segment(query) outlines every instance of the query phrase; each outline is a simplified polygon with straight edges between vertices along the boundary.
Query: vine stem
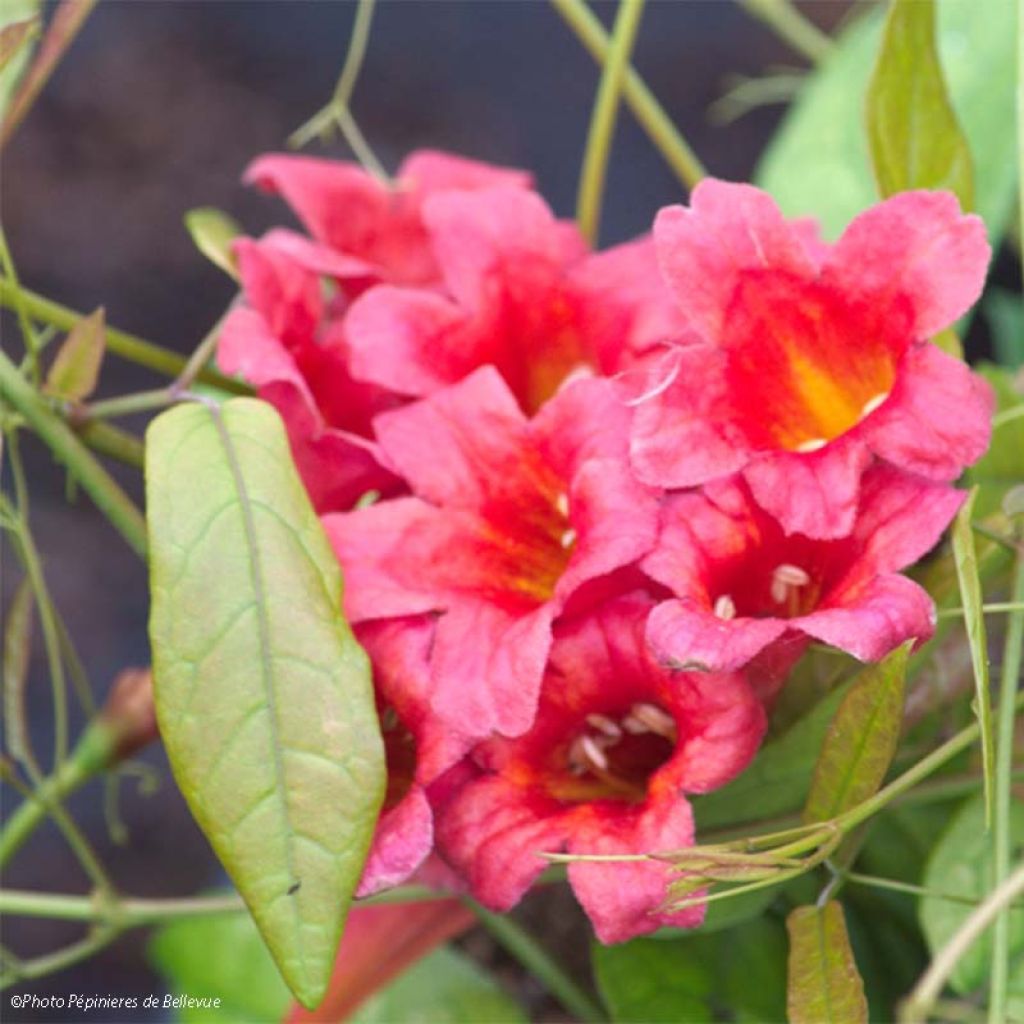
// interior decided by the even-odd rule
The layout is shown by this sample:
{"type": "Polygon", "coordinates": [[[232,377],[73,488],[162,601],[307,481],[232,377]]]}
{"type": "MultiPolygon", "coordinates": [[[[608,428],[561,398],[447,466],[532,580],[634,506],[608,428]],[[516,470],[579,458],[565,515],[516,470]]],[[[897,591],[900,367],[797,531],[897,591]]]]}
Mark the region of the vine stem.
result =
{"type": "Polygon", "coordinates": [[[801,13],[790,0],[738,0],[749,13],[769,26],[795,50],[816,64],[827,58],[834,46],[832,39],[801,13]]]}
{"type": "Polygon", "coordinates": [[[133,502],[88,450],[71,429],[46,406],[4,353],[0,352],[0,395],[15,408],[75,477],[100,509],[139,556],[145,560],[147,547],[147,534],[145,519],[133,502]]]}
{"type": "Polygon", "coordinates": [[[644,0],[621,0],[595,100],[591,118],[578,191],[577,220],[583,237],[593,246],[597,241],[605,182],[611,147],[614,135],[624,75],[628,66],[643,12],[644,0]]]}
{"type": "MultiPolygon", "coordinates": [[[[680,181],[689,188],[693,188],[706,174],[701,162],[639,75],[630,67],[626,67],[622,88],[623,96],[642,127],[680,181]]],[[[607,59],[611,45],[609,38],[600,21],[593,13],[584,0],[551,0],[552,5],[596,61],[603,65],[607,59]]]]}
{"type": "MultiPolygon", "coordinates": [[[[993,885],[997,888],[1005,882],[1009,874],[1012,842],[1011,827],[1011,788],[1015,731],[1015,701],[1020,680],[1024,639],[1024,557],[1018,557],[1015,570],[1012,597],[1017,606],[1009,617],[1005,639],[997,716],[992,840],[993,844],[993,885]]],[[[993,932],[992,967],[988,1017],[990,1024],[1001,1024],[1006,1018],[1010,952],[1010,917],[1006,908],[996,916],[993,932]]]]}
{"type": "Polygon", "coordinates": [[[470,898],[463,898],[463,902],[473,911],[482,926],[535,977],[580,1021],[597,1024],[606,1021],[607,1017],[595,1002],[563,969],[533,937],[523,929],[510,916],[494,914],[470,898]]]}
{"type": "MultiPolygon", "coordinates": [[[[185,357],[129,333],[107,326],[105,330],[106,349],[113,354],[171,378],[179,376],[189,363],[185,357]]],[[[0,305],[17,311],[20,300],[29,315],[62,330],[69,330],[82,318],[83,314],[17,285],[7,277],[0,277],[0,305]]],[[[234,394],[248,395],[254,393],[248,385],[224,375],[212,368],[204,368],[195,376],[198,381],[234,394]]]]}
{"type": "Polygon", "coordinates": [[[957,964],[968,949],[992,923],[1024,890],[1024,861],[962,922],[960,927],[934,959],[909,996],[900,1013],[901,1024],[923,1024],[957,964]]]}

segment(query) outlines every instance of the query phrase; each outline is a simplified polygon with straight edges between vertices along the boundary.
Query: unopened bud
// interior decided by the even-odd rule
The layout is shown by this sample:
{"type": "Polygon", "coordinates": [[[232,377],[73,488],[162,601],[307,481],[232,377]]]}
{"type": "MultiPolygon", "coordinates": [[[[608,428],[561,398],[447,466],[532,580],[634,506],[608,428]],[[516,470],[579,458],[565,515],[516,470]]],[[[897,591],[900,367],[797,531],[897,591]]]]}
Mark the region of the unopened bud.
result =
{"type": "Polygon", "coordinates": [[[158,735],[153,692],[152,675],[150,668],[128,668],[119,673],[112,686],[105,705],[99,715],[99,722],[115,735],[111,761],[120,761],[128,758],[155,739],[158,735]]]}

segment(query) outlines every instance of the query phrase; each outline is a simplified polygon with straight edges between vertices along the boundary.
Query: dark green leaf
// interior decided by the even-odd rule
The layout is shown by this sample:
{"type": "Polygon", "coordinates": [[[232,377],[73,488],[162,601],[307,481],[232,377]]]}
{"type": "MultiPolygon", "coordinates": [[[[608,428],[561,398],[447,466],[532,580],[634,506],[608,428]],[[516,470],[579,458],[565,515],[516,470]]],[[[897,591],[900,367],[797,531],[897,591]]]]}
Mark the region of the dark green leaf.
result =
{"type": "MultiPolygon", "coordinates": [[[[992,840],[985,827],[985,807],[982,794],[978,794],[967,802],[956,815],[932,852],[925,870],[923,884],[937,893],[949,893],[980,901],[990,892],[992,873],[992,840]]],[[[920,898],[919,910],[921,923],[929,948],[935,953],[946,945],[972,910],[971,906],[942,899],[936,895],[920,898]]],[[[991,932],[986,932],[960,958],[949,982],[960,993],[967,994],[987,983],[991,965],[992,951],[991,932]]],[[[1024,852],[1024,803],[1018,800],[1011,802],[1010,817],[1011,857],[1015,863],[1024,852]]],[[[1024,963],[1024,909],[1018,908],[1010,912],[1010,940],[1011,962],[1015,959],[1024,963]]]]}
{"type": "Polygon", "coordinates": [[[996,287],[989,287],[986,292],[984,306],[985,316],[990,326],[996,358],[999,363],[1010,369],[1017,369],[1024,366],[1024,301],[1019,293],[996,287]]]}
{"type": "Polygon", "coordinates": [[[787,994],[788,1019],[792,1024],[867,1024],[868,1016],[863,984],[853,958],[841,905],[831,900],[822,907],[808,906],[793,910],[787,920],[790,943],[787,994]]]}
{"type": "Polygon", "coordinates": [[[89,396],[96,387],[105,349],[105,320],[104,311],[102,307],[77,322],[69,332],[47,374],[45,389],[49,394],[71,401],[79,401],[89,396]]]}
{"type": "Polygon", "coordinates": [[[866,106],[869,148],[881,196],[885,197],[907,189],[947,189],[956,193],[965,211],[974,208],[972,156],[949,100],[937,49],[934,0],[891,0],[877,62],[869,84],[866,106]]]}
{"type": "Polygon", "coordinates": [[[894,651],[881,662],[863,669],[849,687],[830,725],[821,747],[804,811],[804,819],[809,822],[829,820],[850,809],[874,794],[880,786],[891,763],[899,738],[904,700],[904,686],[910,644],[905,644],[894,651]]]}
{"type": "Polygon", "coordinates": [[[19,585],[10,603],[4,628],[3,651],[3,703],[6,745],[11,756],[24,763],[29,752],[25,710],[25,689],[30,661],[34,603],[30,580],[25,576],[19,585]]]}
{"type": "Polygon", "coordinates": [[[234,279],[238,279],[237,262],[231,248],[232,243],[242,232],[240,226],[227,214],[215,208],[205,207],[189,211],[184,218],[185,225],[195,245],[204,256],[234,279]]]}
{"type": "Polygon", "coordinates": [[[825,735],[834,714],[846,691],[845,685],[829,694],[781,736],[765,745],[750,766],[732,783],[708,795],[694,798],[693,803],[699,834],[706,829],[755,821],[798,810],[805,801],[813,769],[825,735]]]}
{"type": "Polygon", "coordinates": [[[415,963],[391,983],[361,1004],[347,1020],[352,1024],[490,1024],[519,1024],[527,1019],[519,1006],[499,987],[495,981],[466,956],[443,946],[415,963]]]}
{"type": "Polygon", "coordinates": [[[986,821],[990,821],[993,795],[994,763],[994,745],[987,638],[973,529],[974,505],[978,491],[974,488],[958,514],[952,529],[952,545],[971,656],[975,687],[974,710],[980,726],[986,821]]]}
{"type": "Polygon", "coordinates": [[[180,919],[165,925],[156,933],[149,946],[149,959],[168,982],[168,992],[173,996],[180,993],[221,999],[219,1009],[178,1008],[174,1019],[185,1024],[259,1024],[282,1021],[292,997],[274,967],[273,960],[248,914],[237,913],[218,916],[180,919]]]}
{"type": "Polygon", "coordinates": [[[1024,396],[1018,388],[1013,375],[1001,367],[988,364],[977,368],[995,390],[997,409],[990,447],[984,456],[965,472],[968,483],[979,486],[974,512],[975,518],[982,519],[1000,510],[1003,497],[1008,490],[1024,481],[1024,396]]]}
{"type": "MultiPolygon", "coordinates": [[[[877,201],[863,125],[863,104],[880,37],[883,12],[875,10],[854,22],[841,36],[831,56],[814,71],[757,169],[755,180],[774,195],[788,216],[812,214],[820,218],[827,237],[835,238],[855,215],[877,201]]],[[[973,3],[962,0],[940,0],[938,7],[938,49],[953,106],[973,153],[984,155],[975,169],[975,197],[977,210],[986,221],[991,242],[999,243],[1014,208],[1016,173],[1014,132],[1006,130],[1014,121],[1016,6],[1013,2],[973,3]]]]}
{"type": "Polygon", "coordinates": [[[341,582],[338,566],[294,468],[282,422],[271,407],[254,399],[235,399],[221,406],[183,404],[155,419],[147,434],[146,465],[152,600],[150,627],[158,718],[175,777],[195,817],[245,899],[286,981],[304,1005],[316,1005],[327,985],[351,895],[358,880],[384,793],[385,768],[367,661],[340,614],[341,582]]]}

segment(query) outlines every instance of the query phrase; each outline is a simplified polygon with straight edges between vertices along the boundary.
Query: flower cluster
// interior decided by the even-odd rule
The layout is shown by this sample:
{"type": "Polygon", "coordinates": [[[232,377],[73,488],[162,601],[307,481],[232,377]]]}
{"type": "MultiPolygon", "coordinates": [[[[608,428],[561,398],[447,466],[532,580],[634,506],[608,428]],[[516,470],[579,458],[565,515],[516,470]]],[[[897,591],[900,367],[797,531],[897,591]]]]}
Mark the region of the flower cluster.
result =
{"type": "MultiPolygon", "coordinates": [[[[769,196],[749,186],[707,180],[695,189],[689,205],[661,210],[650,236],[601,252],[590,252],[573,225],[555,218],[523,173],[421,151],[386,184],[351,166],[296,156],[267,156],[254,163],[248,178],[287,199],[309,234],[280,230],[236,243],[244,300],[224,324],[220,367],[249,379],[282,414],[299,468],[346,575],[345,610],[371,657],[389,772],[388,795],[360,892],[397,884],[418,871],[432,852],[488,907],[514,906],[546,866],[542,853],[622,854],[684,847],[694,842],[690,795],[722,786],[750,762],[764,733],[767,711],[792,665],[812,638],[869,661],[932,632],[933,608],[925,592],[899,572],[933,547],[962,501],[950,482],[986,448],[992,403],[984,383],[929,340],[968,309],[981,290],[989,254],[982,224],[945,193],[905,192],[860,215],[834,246],[823,243],[810,222],[786,222],[769,196]]],[[[577,860],[568,879],[604,942],[701,920],[701,909],[661,912],[668,867],[657,861],[577,860]]]]}

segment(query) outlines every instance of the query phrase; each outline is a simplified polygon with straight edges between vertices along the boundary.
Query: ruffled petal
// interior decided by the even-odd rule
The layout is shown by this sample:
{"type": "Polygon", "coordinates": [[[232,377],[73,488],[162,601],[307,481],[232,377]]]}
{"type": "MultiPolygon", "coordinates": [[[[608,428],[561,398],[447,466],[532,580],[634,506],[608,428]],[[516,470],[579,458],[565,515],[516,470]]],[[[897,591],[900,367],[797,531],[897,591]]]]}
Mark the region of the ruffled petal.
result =
{"type": "Polygon", "coordinates": [[[364,897],[405,882],[425,860],[433,845],[433,814],[423,789],[415,785],[396,806],[383,813],[378,822],[371,847],[356,894],[357,897],[364,897]]]}
{"type": "Polygon", "coordinates": [[[427,194],[450,189],[470,190],[499,186],[529,188],[533,186],[533,175],[526,171],[491,164],[436,150],[423,149],[412,152],[402,163],[396,176],[404,187],[427,194]]]}
{"type": "Polygon", "coordinates": [[[906,296],[914,311],[913,336],[920,341],[930,337],[955,321],[978,299],[983,286],[990,254],[983,221],[975,215],[964,215],[954,194],[947,192],[912,191],[897,194],[860,214],[849,225],[825,262],[822,280],[875,307],[890,305],[897,296],[906,296]]]}
{"type": "Polygon", "coordinates": [[[863,437],[877,454],[900,468],[936,480],[951,480],[983,454],[988,447],[994,401],[990,386],[964,363],[928,343],[911,347],[903,358],[894,388],[889,397],[862,425],[863,437]]]}

